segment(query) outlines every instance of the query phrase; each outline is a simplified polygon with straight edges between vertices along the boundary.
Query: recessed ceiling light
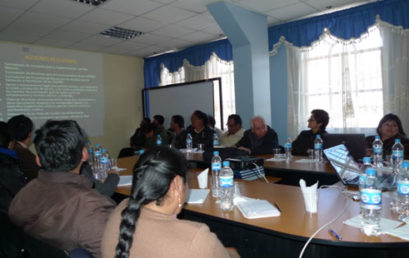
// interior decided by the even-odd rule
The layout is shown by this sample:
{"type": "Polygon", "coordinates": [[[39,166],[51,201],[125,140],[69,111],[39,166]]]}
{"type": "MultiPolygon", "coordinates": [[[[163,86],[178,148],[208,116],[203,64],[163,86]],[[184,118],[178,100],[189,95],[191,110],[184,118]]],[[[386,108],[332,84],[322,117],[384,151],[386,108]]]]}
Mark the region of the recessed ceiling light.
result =
{"type": "Polygon", "coordinates": [[[127,40],[137,36],[143,35],[144,33],[140,31],[137,31],[123,28],[117,27],[112,27],[100,33],[100,35],[102,35],[115,38],[123,39],[127,40]]]}
{"type": "Polygon", "coordinates": [[[90,5],[97,6],[107,1],[108,0],[74,0],[72,1],[77,2],[90,5]]]}

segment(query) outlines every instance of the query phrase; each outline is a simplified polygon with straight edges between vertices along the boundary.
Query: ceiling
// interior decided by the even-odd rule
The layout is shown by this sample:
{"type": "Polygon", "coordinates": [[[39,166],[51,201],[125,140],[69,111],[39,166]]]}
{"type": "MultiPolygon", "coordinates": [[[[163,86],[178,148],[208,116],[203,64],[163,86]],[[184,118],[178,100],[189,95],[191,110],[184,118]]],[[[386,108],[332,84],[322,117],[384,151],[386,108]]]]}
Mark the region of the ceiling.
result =
{"type": "MultiPolygon", "coordinates": [[[[220,0],[110,0],[96,7],[70,0],[0,0],[0,40],[34,44],[55,47],[143,57],[204,43],[224,37],[222,31],[207,9],[206,5],[220,0]],[[127,40],[123,40],[99,35],[99,33],[114,26],[141,31],[143,35],[127,40]]],[[[365,0],[229,0],[233,3],[267,16],[269,25],[277,24],[327,11],[333,11],[347,6],[360,4],[371,1],[365,0]]]]}

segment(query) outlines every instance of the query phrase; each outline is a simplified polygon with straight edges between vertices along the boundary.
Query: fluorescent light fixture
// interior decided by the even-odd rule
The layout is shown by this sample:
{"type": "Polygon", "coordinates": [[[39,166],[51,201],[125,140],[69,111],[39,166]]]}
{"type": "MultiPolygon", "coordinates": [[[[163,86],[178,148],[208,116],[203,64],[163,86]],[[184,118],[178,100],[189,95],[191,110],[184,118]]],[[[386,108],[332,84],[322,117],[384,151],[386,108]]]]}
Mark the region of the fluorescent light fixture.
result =
{"type": "Polygon", "coordinates": [[[112,27],[100,33],[100,35],[108,36],[109,37],[123,39],[127,40],[137,36],[143,35],[144,33],[140,31],[130,30],[132,29],[127,29],[119,27],[112,27]]]}

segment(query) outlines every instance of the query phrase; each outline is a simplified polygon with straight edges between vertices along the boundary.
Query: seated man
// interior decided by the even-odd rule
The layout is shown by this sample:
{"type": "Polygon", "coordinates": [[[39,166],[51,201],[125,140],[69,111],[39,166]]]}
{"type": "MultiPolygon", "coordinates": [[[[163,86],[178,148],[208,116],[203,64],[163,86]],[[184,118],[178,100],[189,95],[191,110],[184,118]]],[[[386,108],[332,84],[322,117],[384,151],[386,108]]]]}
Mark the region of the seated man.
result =
{"type": "Polygon", "coordinates": [[[244,136],[240,140],[235,146],[248,152],[249,154],[254,155],[269,154],[273,153],[273,149],[278,147],[278,138],[276,132],[268,126],[266,125],[264,120],[262,117],[256,116],[251,121],[251,129],[245,131],[244,136]]]}
{"type": "Polygon", "coordinates": [[[6,123],[0,121],[0,213],[8,214],[8,209],[11,201],[17,193],[25,184],[25,179],[23,175],[20,171],[18,165],[17,155],[15,151],[11,149],[13,142],[9,134],[6,123]]]}
{"type": "Polygon", "coordinates": [[[132,148],[143,147],[144,145],[145,135],[144,137],[143,131],[145,127],[151,123],[150,119],[148,118],[143,118],[140,123],[140,127],[136,129],[135,133],[134,133],[130,139],[130,145],[132,148]]]}
{"type": "Polygon", "coordinates": [[[114,202],[101,194],[96,190],[92,188],[92,182],[84,176],[79,175],[80,167],[88,158],[88,152],[85,146],[85,140],[81,129],[75,121],[67,120],[63,121],[48,121],[37,131],[34,140],[37,153],[36,160],[42,168],[39,172],[39,176],[20,190],[11,203],[9,211],[10,220],[15,224],[20,227],[28,234],[58,248],[70,251],[76,248],[84,248],[95,257],[101,257],[100,244],[107,219],[115,206],[114,202]]]}
{"type": "Polygon", "coordinates": [[[189,133],[192,137],[193,148],[198,148],[199,144],[203,144],[204,150],[208,150],[213,148],[213,137],[214,131],[208,125],[208,116],[200,110],[197,110],[192,113],[191,118],[191,124],[186,130],[186,136],[184,140],[184,147],[186,147],[186,138],[189,133]]]}
{"type": "Polygon", "coordinates": [[[10,134],[15,142],[13,149],[17,152],[19,166],[20,170],[29,181],[37,177],[40,168],[37,164],[35,160],[35,156],[28,148],[32,138],[32,132],[34,128],[33,121],[32,123],[31,119],[23,115],[19,115],[11,118],[8,122],[8,126],[10,134]]]}
{"type": "Polygon", "coordinates": [[[161,136],[162,144],[163,145],[167,145],[170,143],[169,140],[169,136],[167,131],[164,126],[164,117],[161,115],[155,115],[153,120],[152,125],[154,130],[155,140],[156,141],[157,134],[161,136]]]}
{"type": "Polygon", "coordinates": [[[225,133],[224,133],[220,140],[221,141],[221,145],[226,147],[230,147],[234,145],[243,137],[245,130],[242,126],[242,121],[240,116],[236,114],[233,114],[228,117],[227,125],[228,129],[229,130],[225,133]]]}
{"type": "Polygon", "coordinates": [[[180,115],[176,115],[172,116],[170,125],[172,130],[175,134],[175,135],[173,138],[171,143],[173,147],[174,147],[178,149],[184,148],[182,147],[186,145],[185,144],[186,132],[184,128],[184,118],[180,115]]]}

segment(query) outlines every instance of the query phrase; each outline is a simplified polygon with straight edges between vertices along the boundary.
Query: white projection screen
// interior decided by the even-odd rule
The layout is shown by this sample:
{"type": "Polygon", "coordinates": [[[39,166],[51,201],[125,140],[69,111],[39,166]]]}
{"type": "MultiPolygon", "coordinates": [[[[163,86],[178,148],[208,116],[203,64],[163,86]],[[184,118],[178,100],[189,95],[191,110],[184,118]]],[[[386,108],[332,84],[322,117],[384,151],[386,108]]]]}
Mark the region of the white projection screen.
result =
{"type": "Polygon", "coordinates": [[[152,118],[155,114],[163,115],[165,119],[165,128],[169,128],[170,124],[170,120],[173,115],[180,115],[184,117],[185,123],[185,128],[191,124],[190,119],[191,115],[196,109],[208,114],[215,116],[216,124],[220,129],[223,123],[222,119],[221,94],[221,78],[217,78],[207,80],[157,87],[143,90],[144,101],[145,105],[145,116],[152,118]]]}
{"type": "Polygon", "coordinates": [[[102,66],[102,54],[28,45],[15,44],[0,42],[0,120],[6,121],[12,116],[23,114],[31,118],[38,129],[47,119],[55,119],[59,120],[66,119],[76,120],[89,136],[98,136],[103,135],[104,105],[104,90],[102,66]]]}

